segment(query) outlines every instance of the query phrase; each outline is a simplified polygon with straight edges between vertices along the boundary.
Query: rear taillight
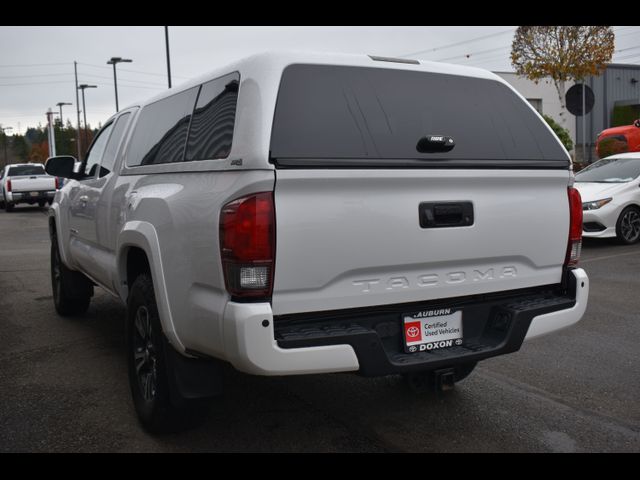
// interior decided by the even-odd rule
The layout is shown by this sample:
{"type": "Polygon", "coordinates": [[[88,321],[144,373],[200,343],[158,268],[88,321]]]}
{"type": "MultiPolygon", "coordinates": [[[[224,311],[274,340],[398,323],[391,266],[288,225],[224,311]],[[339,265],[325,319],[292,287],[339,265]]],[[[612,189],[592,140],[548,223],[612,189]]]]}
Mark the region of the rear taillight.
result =
{"type": "Polygon", "coordinates": [[[57,191],[60,187],[60,179],[57,177],[55,177],[55,188],[57,191]]]}
{"type": "Polygon", "coordinates": [[[234,298],[255,300],[268,299],[272,295],[275,251],[275,212],[272,191],[255,194],[235,200],[225,205],[222,210],[219,223],[221,256],[226,289],[234,298]]]}
{"type": "Polygon", "coordinates": [[[12,188],[11,178],[7,178],[6,183],[6,188],[7,192],[11,192],[12,188]]]}
{"type": "Polygon", "coordinates": [[[577,189],[570,187],[568,189],[568,194],[570,218],[570,223],[568,244],[565,262],[565,267],[571,267],[576,266],[579,260],[581,252],[583,214],[581,196],[577,189]]]}

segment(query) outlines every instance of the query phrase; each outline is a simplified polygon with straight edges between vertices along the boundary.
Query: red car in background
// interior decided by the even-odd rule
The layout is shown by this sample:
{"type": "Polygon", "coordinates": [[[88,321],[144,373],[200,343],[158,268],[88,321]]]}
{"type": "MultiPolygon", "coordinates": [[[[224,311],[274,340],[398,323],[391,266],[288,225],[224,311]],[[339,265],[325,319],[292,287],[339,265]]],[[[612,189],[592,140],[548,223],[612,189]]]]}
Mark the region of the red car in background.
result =
{"type": "Polygon", "coordinates": [[[603,131],[598,136],[596,144],[597,157],[601,159],[615,154],[629,152],[636,152],[640,151],[640,118],[631,125],[610,128],[603,131]]]}

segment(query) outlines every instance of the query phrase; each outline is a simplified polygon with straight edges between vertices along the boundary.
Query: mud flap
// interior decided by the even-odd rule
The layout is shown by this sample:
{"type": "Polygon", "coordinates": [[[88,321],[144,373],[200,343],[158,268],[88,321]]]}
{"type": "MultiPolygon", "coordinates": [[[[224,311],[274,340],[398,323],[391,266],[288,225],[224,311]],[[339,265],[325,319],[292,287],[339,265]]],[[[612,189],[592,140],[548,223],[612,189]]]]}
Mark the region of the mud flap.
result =
{"type": "Polygon", "coordinates": [[[213,359],[189,358],[177,352],[165,338],[165,356],[171,401],[175,406],[180,407],[190,403],[194,400],[211,398],[222,394],[222,365],[220,361],[213,359]]]}

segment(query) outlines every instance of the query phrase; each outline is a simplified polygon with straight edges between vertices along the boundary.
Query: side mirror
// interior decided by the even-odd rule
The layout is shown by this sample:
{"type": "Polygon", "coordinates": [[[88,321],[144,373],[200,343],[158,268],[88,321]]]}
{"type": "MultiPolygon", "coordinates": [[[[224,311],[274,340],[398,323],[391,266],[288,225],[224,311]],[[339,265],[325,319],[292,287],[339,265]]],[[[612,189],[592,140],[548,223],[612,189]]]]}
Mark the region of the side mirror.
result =
{"type": "Polygon", "coordinates": [[[47,174],[58,177],[67,178],[75,178],[74,167],[76,160],[73,156],[57,156],[48,158],[45,165],[45,170],[47,174]]]}

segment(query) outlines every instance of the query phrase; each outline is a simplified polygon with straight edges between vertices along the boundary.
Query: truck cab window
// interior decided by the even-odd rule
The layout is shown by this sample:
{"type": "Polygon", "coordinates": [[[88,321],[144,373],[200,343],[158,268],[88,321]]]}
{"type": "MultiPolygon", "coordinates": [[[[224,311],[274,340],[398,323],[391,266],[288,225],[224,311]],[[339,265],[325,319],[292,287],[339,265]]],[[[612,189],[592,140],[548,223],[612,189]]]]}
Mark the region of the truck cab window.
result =
{"type": "Polygon", "coordinates": [[[95,178],[97,169],[103,155],[113,124],[113,122],[102,129],[93,143],[89,152],[86,158],[82,176],[82,180],[95,178]]]}

